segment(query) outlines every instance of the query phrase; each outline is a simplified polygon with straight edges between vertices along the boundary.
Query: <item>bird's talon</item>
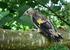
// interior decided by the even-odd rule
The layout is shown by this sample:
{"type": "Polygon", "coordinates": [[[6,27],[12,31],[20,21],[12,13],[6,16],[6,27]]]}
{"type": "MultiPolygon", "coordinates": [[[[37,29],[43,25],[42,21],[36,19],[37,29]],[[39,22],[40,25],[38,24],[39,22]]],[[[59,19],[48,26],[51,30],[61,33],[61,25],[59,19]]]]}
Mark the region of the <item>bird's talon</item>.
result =
{"type": "Polygon", "coordinates": [[[37,29],[37,32],[41,32],[40,29],[37,29]]]}

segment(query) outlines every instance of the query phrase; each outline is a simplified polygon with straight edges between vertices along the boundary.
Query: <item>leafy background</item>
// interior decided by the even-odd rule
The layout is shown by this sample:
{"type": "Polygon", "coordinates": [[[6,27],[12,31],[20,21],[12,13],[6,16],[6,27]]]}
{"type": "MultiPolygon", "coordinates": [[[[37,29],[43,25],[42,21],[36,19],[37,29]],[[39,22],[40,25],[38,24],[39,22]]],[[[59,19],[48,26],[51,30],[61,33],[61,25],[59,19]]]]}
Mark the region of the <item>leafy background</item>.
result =
{"type": "Polygon", "coordinates": [[[25,16],[23,15],[26,10],[31,7],[39,11],[44,15],[51,21],[54,26],[54,27],[56,30],[61,29],[65,30],[64,29],[70,30],[69,27],[70,29],[70,2],[69,2],[65,0],[0,0],[0,28],[6,29],[19,30],[26,31],[27,29],[27,31],[34,28],[34,26],[30,18],[31,17],[25,16]]]}

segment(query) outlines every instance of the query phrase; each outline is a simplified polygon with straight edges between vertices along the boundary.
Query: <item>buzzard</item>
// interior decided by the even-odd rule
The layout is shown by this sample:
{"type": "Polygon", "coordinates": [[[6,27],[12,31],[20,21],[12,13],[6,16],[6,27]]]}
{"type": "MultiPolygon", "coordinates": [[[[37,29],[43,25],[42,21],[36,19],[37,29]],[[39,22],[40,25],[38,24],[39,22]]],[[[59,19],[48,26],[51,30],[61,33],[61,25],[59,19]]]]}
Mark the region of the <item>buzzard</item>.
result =
{"type": "Polygon", "coordinates": [[[44,16],[39,12],[36,10],[32,8],[29,8],[29,9],[25,11],[24,15],[26,15],[30,16],[33,23],[36,27],[36,29],[37,27],[39,31],[40,29],[40,33],[46,37],[47,37],[52,40],[56,42],[59,42],[62,38],[63,40],[63,38],[60,33],[56,32],[53,27],[52,23],[44,16]]]}

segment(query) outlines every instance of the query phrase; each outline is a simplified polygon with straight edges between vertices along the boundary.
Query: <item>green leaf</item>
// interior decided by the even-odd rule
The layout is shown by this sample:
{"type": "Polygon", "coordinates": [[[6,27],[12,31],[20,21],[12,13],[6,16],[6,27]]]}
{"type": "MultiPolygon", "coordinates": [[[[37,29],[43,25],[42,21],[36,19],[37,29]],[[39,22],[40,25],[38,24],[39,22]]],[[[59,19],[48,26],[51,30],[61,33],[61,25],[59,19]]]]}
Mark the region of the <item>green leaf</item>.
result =
{"type": "Polygon", "coordinates": [[[61,6],[52,6],[51,9],[55,12],[60,10],[61,8],[61,6]]]}
{"type": "Polygon", "coordinates": [[[8,7],[8,4],[5,2],[1,2],[0,0],[0,8],[3,8],[4,9],[8,7]]]}
{"type": "Polygon", "coordinates": [[[18,20],[17,22],[26,26],[29,26],[31,28],[33,26],[34,26],[30,16],[21,16],[18,20]]]}
{"type": "Polygon", "coordinates": [[[8,15],[8,16],[3,17],[0,21],[0,27],[2,28],[5,24],[6,23],[12,21],[12,19],[13,17],[8,15]]]}
{"type": "Polygon", "coordinates": [[[39,4],[44,4],[49,3],[49,0],[37,0],[37,2],[41,3],[39,4]]]}
{"type": "Polygon", "coordinates": [[[28,5],[32,7],[33,8],[37,5],[39,4],[34,1],[28,1],[28,3],[25,3],[28,5]]]}
{"type": "Polygon", "coordinates": [[[54,2],[52,3],[57,4],[59,0],[51,0],[51,2],[54,2]]]}
{"type": "Polygon", "coordinates": [[[11,12],[8,11],[4,11],[6,12],[1,12],[0,15],[4,17],[5,16],[6,16],[11,12]]]}
{"type": "Polygon", "coordinates": [[[17,11],[19,14],[19,16],[22,16],[23,14],[29,7],[28,5],[20,5],[20,6],[17,10],[17,11]]]}
{"type": "Polygon", "coordinates": [[[60,2],[64,5],[68,3],[64,0],[60,0],[60,2]]]}

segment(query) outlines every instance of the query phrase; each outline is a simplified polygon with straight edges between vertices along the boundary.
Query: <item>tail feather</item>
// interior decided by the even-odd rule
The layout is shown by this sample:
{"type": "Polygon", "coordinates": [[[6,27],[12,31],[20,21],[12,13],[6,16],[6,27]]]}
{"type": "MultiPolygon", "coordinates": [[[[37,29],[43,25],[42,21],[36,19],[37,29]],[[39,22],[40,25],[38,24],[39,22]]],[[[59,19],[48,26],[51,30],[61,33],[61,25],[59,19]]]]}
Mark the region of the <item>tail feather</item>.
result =
{"type": "Polygon", "coordinates": [[[64,38],[60,35],[57,36],[54,36],[53,39],[55,42],[58,42],[62,39],[64,38]]]}

